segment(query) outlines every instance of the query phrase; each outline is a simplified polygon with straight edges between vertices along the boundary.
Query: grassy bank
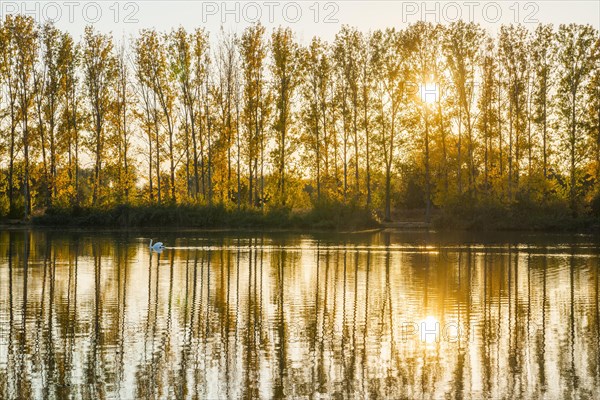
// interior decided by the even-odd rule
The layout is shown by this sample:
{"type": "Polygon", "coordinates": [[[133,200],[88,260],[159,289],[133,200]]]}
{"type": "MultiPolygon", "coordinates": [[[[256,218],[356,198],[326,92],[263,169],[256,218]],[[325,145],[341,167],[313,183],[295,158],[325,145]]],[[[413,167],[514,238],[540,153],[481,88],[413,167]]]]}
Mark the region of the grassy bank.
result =
{"type": "Polygon", "coordinates": [[[221,228],[266,229],[264,228],[281,229],[355,230],[377,227],[378,223],[371,212],[364,208],[333,203],[325,203],[306,211],[293,211],[288,208],[272,208],[268,210],[227,208],[223,206],[202,206],[188,205],[166,206],[119,206],[108,208],[49,208],[44,214],[32,217],[32,224],[40,226],[101,227],[177,227],[214,229],[221,228]]]}
{"type": "MultiPolygon", "coordinates": [[[[68,227],[98,227],[115,228],[172,227],[210,229],[282,229],[348,231],[381,227],[379,219],[372,210],[363,207],[335,202],[324,202],[308,210],[293,210],[283,207],[262,210],[251,208],[229,208],[219,205],[209,206],[187,205],[158,206],[126,205],[104,208],[81,207],[77,208],[48,208],[44,213],[32,217],[30,223],[37,226],[68,227]]],[[[538,203],[522,201],[508,204],[486,200],[458,201],[443,208],[433,210],[432,227],[439,230],[503,231],[600,232],[600,210],[592,208],[575,216],[566,204],[561,202],[546,202],[538,203]]],[[[392,219],[397,222],[425,222],[425,210],[410,210],[395,210],[392,219]]]]}
{"type": "Polygon", "coordinates": [[[510,204],[506,204],[490,200],[459,202],[449,205],[440,211],[433,221],[434,227],[438,229],[454,229],[478,231],[505,230],[564,232],[600,232],[600,219],[598,213],[593,209],[582,211],[574,214],[566,203],[558,201],[539,202],[525,201],[520,201],[510,204]]]}

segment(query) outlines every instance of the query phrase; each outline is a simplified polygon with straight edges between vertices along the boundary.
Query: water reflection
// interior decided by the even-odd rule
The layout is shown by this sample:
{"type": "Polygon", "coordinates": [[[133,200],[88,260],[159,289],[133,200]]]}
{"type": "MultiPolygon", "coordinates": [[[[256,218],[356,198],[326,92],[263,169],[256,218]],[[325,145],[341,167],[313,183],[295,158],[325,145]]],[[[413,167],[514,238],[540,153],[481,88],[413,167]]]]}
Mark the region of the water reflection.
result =
{"type": "Polygon", "coordinates": [[[530,236],[523,238],[461,238],[438,235],[381,233],[366,235],[326,236],[279,235],[205,236],[179,234],[166,238],[173,248],[160,253],[150,252],[140,234],[58,234],[42,231],[9,231],[0,233],[0,398],[281,398],[285,397],[428,398],[594,398],[600,388],[599,247],[591,237],[530,236]]]}

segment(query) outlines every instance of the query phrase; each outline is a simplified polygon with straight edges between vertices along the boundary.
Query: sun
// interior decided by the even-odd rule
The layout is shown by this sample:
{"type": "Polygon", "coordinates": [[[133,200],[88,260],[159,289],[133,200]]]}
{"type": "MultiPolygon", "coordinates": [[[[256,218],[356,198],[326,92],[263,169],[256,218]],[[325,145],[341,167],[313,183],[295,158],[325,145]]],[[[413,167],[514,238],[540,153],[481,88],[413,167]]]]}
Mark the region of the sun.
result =
{"type": "Polygon", "coordinates": [[[440,324],[436,317],[432,316],[428,316],[419,323],[419,329],[421,341],[427,343],[433,343],[440,340],[440,324]]]}
{"type": "Polygon", "coordinates": [[[439,84],[435,82],[426,82],[421,84],[420,85],[420,98],[422,102],[428,105],[432,105],[438,103],[440,100],[440,95],[439,84]]]}

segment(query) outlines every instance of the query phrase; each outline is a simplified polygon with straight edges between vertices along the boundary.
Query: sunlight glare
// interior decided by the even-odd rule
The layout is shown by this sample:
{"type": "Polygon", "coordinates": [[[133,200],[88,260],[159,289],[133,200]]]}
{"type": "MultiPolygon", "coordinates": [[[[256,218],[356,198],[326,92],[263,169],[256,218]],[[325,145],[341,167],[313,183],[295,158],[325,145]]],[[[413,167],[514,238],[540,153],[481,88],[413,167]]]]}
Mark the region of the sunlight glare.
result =
{"type": "Polygon", "coordinates": [[[433,316],[428,316],[420,322],[419,327],[421,341],[427,343],[433,343],[439,340],[440,329],[440,325],[438,320],[433,316]]]}
{"type": "Polygon", "coordinates": [[[421,101],[427,105],[433,105],[439,101],[440,95],[439,84],[434,82],[427,82],[420,85],[420,97],[421,101]]]}

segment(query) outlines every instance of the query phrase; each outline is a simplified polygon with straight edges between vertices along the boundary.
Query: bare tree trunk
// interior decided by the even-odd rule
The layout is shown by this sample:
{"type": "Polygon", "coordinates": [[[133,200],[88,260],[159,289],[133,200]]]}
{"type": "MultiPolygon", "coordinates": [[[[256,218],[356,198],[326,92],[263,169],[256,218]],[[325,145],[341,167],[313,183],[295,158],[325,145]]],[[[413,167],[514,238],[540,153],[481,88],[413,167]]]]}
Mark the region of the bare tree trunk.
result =
{"type": "Polygon", "coordinates": [[[14,215],[14,169],[15,149],[16,127],[14,121],[14,114],[13,107],[11,104],[11,118],[10,141],[10,148],[9,171],[8,181],[9,209],[9,215],[12,216],[14,215]]]}
{"type": "Polygon", "coordinates": [[[212,152],[211,129],[211,121],[208,106],[208,102],[206,105],[207,127],[207,140],[208,150],[207,148],[208,156],[208,163],[207,167],[208,179],[208,204],[211,205],[212,203],[213,190],[212,177],[212,152]]]}
{"type": "Polygon", "coordinates": [[[366,149],[365,147],[366,167],[366,175],[367,197],[366,204],[370,207],[371,201],[371,181],[370,158],[370,136],[368,114],[368,97],[365,93],[364,100],[364,113],[365,135],[365,141],[366,149]]]}
{"type": "Polygon", "coordinates": [[[391,163],[386,164],[385,188],[385,221],[391,221],[391,163]]]}
{"type": "Polygon", "coordinates": [[[159,129],[157,111],[155,108],[153,111],[153,117],[155,134],[155,138],[156,144],[155,143],[156,160],[155,165],[156,169],[157,187],[157,197],[159,207],[162,201],[161,190],[160,162],[160,146],[159,129]]]}
{"type": "Polygon", "coordinates": [[[360,195],[359,172],[359,165],[358,136],[357,115],[358,113],[356,96],[354,96],[353,125],[354,137],[355,175],[355,189],[356,193],[355,195],[358,200],[360,195]]]}
{"type": "Polygon", "coordinates": [[[431,193],[430,170],[430,165],[429,142],[429,132],[428,109],[426,104],[425,107],[425,168],[425,175],[426,197],[426,212],[425,219],[426,217],[426,222],[430,222],[431,208],[431,193]]]}
{"type": "MultiPolygon", "coordinates": [[[[513,119],[512,114],[513,110],[512,101],[510,101],[509,108],[509,138],[508,161],[508,194],[509,200],[512,200],[512,195],[513,173],[513,161],[512,157],[513,153],[513,119]]],[[[511,89],[511,96],[513,95],[511,89]]]]}
{"type": "Polygon", "coordinates": [[[149,191],[149,198],[150,202],[154,202],[153,185],[153,165],[152,140],[153,140],[152,135],[151,129],[148,127],[147,129],[147,133],[149,145],[149,162],[148,169],[149,191]]]}
{"type": "MultiPolygon", "coordinates": [[[[23,120],[23,135],[24,157],[25,164],[24,171],[24,180],[23,184],[24,196],[24,218],[27,219],[31,213],[31,203],[29,181],[30,166],[29,153],[29,136],[28,117],[28,113],[24,111],[23,120]]],[[[27,100],[23,103],[27,104],[27,100]]]]}
{"type": "Polygon", "coordinates": [[[93,201],[92,199],[93,206],[97,206],[98,202],[98,193],[100,184],[102,156],[101,155],[102,146],[101,129],[99,118],[100,117],[96,116],[95,133],[96,146],[95,149],[95,161],[94,176],[93,201]]]}
{"type": "Polygon", "coordinates": [[[462,196],[462,167],[461,152],[462,142],[461,144],[462,136],[462,110],[459,110],[458,136],[457,153],[457,182],[458,194],[462,196]]]}
{"type": "MultiPolygon", "coordinates": [[[[543,145],[543,175],[546,180],[547,178],[547,105],[546,92],[544,92],[543,103],[543,135],[542,139],[543,145]]],[[[544,89],[546,90],[547,86],[546,79],[546,74],[544,77],[544,89]]]]}
{"type": "Polygon", "coordinates": [[[440,128],[440,133],[442,144],[442,169],[444,176],[444,194],[447,195],[449,190],[449,176],[447,156],[446,137],[446,133],[444,127],[443,114],[442,110],[441,101],[438,101],[438,111],[440,128]]]}
{"type": "Polygon", "coordinates": [[[237,166],[237,194],[236,198],[238,211],[241,207],[241,153],[240,133],[239,124],[240,117],[239,104],[239,98],[236,101],[236,127],[237,149],[237,158],[236,162],[237,166]]]}
{"type": "Polygon", "coordinates": [[[570,145],[570,196],[571,210],[574,217],[577,213],[576,206],[576,139],[576,90],[572,90],[571,120],[570,145]]]}

